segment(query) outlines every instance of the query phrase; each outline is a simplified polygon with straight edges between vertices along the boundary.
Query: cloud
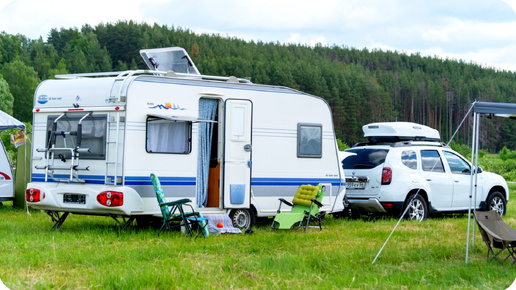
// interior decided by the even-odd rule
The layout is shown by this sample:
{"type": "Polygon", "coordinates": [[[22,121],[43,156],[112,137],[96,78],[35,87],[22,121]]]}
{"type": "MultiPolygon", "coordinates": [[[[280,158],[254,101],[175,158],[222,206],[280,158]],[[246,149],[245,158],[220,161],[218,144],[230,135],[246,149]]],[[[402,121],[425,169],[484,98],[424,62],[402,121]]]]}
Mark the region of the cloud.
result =
{"type": "Polygon", "coordinates": [[[114,22],[121,20],[141,19],[140,6],[152,0],[127,0],[123,1],[119,0],[110,1],[100,0],[78,1],[56,0],[47,0],[43,1],[33,0],[12,0],[4,6],[0,13],[0,31],[3,30],[11,34],[23,34],[32,39],[46,36],[52,28],[80,28],[85,24],[89,24],[93,26],[103,22],[114,22]]]}
{"type": "Polygon", "coordinates": [[[510,54],[513,50],[512,45],[516,39],[516,13],[513,9],[516,0],[442,0],[422,1],[400,0],[351,0],[347,1],[331,0],[306,1],[286,0],[263,0],[259,1],[237,0],[195,0],[191,1],[177,0],[95,0],[85,1],[45,0],[0,0],[0,29],[10,34],[23,34],[33,39],[41,36],[45,39],[52,28],[80,28],[85,24],[96,25],[102,23],[129,20],[185,28],[198,33],[216,34],[248,40],[269,42],[334,45],[347,47],[429,53],[442,53],[443,57],[451,57],[483,63],[488,61],[498,65],[505,62],[489,54],[508,56],[507,62],[516,63],[510,54]]]}

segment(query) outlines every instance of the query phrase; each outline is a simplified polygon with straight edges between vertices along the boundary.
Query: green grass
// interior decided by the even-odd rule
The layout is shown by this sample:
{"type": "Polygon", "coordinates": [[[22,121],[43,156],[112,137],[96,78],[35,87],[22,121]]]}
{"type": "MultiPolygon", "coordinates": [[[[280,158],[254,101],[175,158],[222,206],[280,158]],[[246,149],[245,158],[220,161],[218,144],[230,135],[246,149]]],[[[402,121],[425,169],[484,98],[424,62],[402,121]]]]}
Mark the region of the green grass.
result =
{"type": "MultiPolygon", "coordinates": [[[[374,265],[371,263],[396,223],[396,219],[383,218],[359,220],[325,218],[323,230],[311,229],[305,234],[302,230],[270,232],[270,220],[261,221],[254,229],[253,235],[222,235],[195,239],[184,236],[179,232],[167,232],[159,236],[154,229],[133,229],[119,231],[114,221],[104,217],[70,215],[59,231],[52,230],[52,223],[47,215],[38,211],[28,212],[11,208],[7,202],[0,209],[0,279],[9,289],[84,289],[93,288],[138,289],[213,288],[217,289],[240,288],[279,288],[340,289],[344,288],[431,289],[454,288],[505,289],[512,284],[516,276],[516,266],[485,261],[486,248],[477,230],[475,244],[470,250],[469,263],[465,265],[467,222],[467,215],[431,218],[422,223],[403,220],[374,265]]],[[[516,229],[516,202],[510,202],[504,220],[516,229]]]]}

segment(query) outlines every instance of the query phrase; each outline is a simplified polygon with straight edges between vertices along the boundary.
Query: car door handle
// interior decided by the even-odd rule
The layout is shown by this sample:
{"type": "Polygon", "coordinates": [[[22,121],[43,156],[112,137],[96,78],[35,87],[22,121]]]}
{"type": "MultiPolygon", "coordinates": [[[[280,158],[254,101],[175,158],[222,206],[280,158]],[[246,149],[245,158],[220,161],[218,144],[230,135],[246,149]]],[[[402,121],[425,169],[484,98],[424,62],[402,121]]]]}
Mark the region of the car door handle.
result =
{"type": "Polygon", "coordinates": [[[432,179],[430,178],[425,179],[428,181],[432,181],[432,179]]]}

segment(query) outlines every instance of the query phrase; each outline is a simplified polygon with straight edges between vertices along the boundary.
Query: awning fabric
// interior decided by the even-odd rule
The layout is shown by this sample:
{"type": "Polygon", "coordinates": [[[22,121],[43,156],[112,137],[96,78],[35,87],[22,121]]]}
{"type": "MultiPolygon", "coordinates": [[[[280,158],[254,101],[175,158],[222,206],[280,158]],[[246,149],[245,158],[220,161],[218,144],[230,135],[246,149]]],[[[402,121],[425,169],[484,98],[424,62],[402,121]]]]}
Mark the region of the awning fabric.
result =
{"type": "Polygon", "coordinates": [[[0,110],[0,130],[4,130],[16,128],[23,129],[25,129],[25,125],[21,122],[8,114],[0,110]]]}
{"type": "Polygon", "coordinates": [[[504,117],[516,117],[516,103],[502,103],[480,102],[475,102],[474,105],[473,112],[479,114],[493,114],[497,116],[504,117]]]}

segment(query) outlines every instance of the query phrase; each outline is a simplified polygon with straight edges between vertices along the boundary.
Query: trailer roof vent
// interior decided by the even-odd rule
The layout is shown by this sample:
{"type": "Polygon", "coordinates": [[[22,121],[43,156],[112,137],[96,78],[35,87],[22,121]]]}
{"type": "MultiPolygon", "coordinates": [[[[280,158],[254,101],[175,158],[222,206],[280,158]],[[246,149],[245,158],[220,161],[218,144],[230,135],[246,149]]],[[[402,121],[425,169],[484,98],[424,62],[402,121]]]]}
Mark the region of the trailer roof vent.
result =
{"type": "Polygon", "coordinates": [[[146,49],[140,50],[140,54],[149,68],[152,70],[161,71],[172,71],[176,73],[182,73],[187,74],[200,75],[199,71],[188,54],[183,48],[177,47],[169,47],[165,48],[146,49]]]}

